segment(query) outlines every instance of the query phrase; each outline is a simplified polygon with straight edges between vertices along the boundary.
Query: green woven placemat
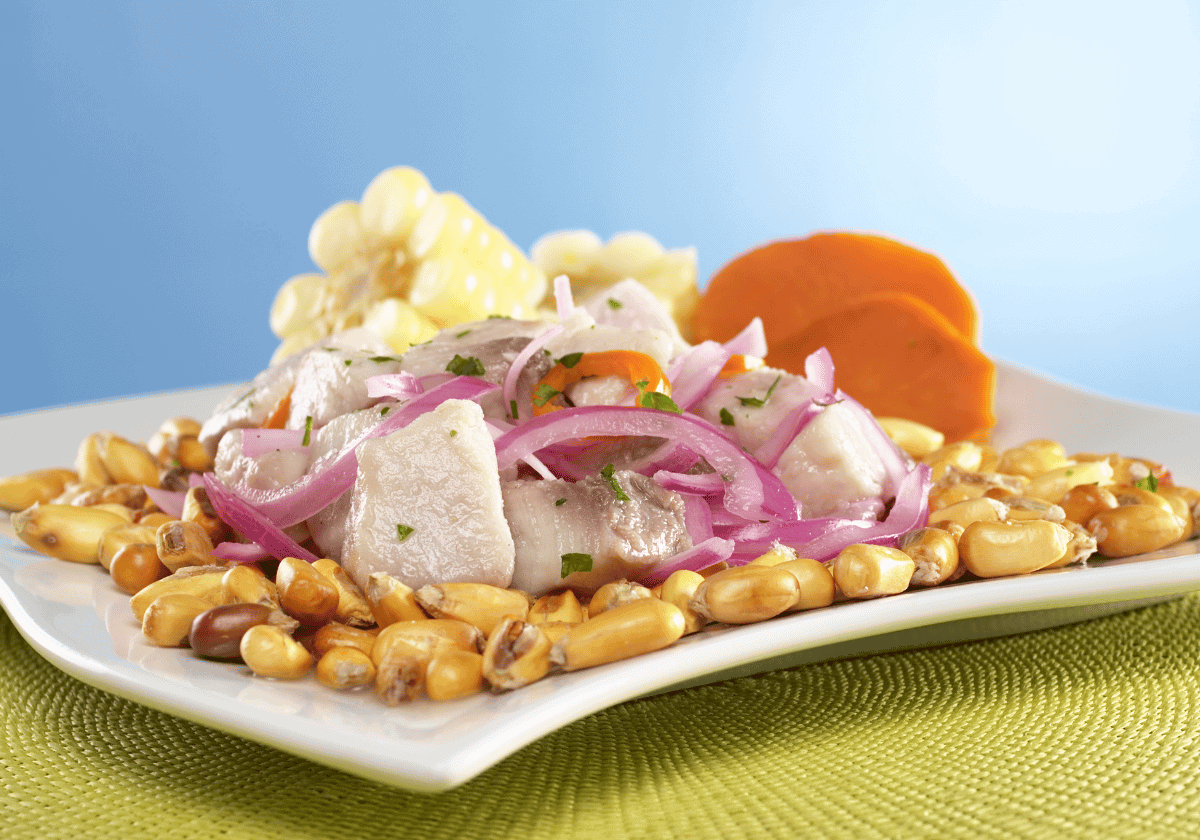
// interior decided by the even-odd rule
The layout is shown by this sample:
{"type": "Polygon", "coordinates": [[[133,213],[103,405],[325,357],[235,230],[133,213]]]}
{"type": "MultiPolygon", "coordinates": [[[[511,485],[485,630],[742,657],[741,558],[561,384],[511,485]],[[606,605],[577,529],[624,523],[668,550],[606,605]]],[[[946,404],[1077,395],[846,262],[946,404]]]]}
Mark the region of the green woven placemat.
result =
{"type": "Polygon", "coordinates": [[[0,612],[0,836],[7,839],[72,837],[167,838],[447,838],[790,837],[1149,838],[1196,837],[1200,827],[1200,595],[1093,622],[1005,639],[799,667],[631,702],[581,720],[533,744],[459,789],[436,795],[415,794],[373,783],[139,706],[83,685],[53,668],[28,647],[0,612]]]}

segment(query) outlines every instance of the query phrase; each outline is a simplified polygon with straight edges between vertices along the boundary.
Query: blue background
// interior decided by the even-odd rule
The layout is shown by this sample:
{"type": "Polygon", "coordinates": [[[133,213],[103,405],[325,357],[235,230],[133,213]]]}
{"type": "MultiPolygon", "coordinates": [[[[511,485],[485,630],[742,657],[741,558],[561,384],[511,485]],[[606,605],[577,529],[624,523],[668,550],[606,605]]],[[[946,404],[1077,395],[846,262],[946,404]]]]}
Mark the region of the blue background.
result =
{"type": "Polygon", "coordinates": [[[1103,393],[1200,412],[1195,331],[1200,310],[1199,7],[1182,3],[538,3],[502,4],[34,3],[8,0],[0,11],[0,269],[2,301],[0,413],[78,401],[243,380],[264,366],[275,345],[266,318],[275,290],[291,275],[309,270],[307,230],[318,213],[337,200],[357,197],[376,172],[402,162],[423,170],[437,189],[458,191],[524,248],[550,229],[648,230],[669,247],[697,245],[702,279],[740,251],[765,241],[833,227],[885,232],[940,254],[977,297],[983,316],[982,346],[993,354],[1103,393]]]}

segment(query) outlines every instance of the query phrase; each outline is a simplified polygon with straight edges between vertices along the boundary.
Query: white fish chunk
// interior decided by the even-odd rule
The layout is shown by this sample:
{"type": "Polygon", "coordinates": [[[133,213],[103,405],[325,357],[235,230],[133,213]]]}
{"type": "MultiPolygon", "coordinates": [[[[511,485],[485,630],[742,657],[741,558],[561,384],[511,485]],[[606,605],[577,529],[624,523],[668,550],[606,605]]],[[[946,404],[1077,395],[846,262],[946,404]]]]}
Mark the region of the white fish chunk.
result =
{"type": "Polygon", "coordinates": [[[507,588],[514,569],[514,544],[504,514],[495,449],[479,405],[469,401],[450,399],[401,430],[363,443],[357,450],[359,465],[350,510],[341,564],[360,586],[365,586],[371,573],[387,572],[413,588],[450,581],[477,581],[507,588]]]}
{"type": "Polygon", "coordinates": [[[691,347],[680,334],[676,322],[662,302],[648,289],[634,278],[628,278],[592,296],[583,304],[584,309],[594,317],[596,324],[635,330],[653,330],[666,333],[672,343],[671,358],[691,347]]]}
{"type": "Polygon", "coordinates": [[[243,454],[243,437],[245,430],[240,428],[231,430],[220,439],[214,463],[214,471],[218,479],[227,486],[243,486],[266,491],[276,490],[289,485],[300,479],[308,470],[310,462],[310,450],[305,447],[293,450],[276,450],[267,452],[252,458],[243,454]]]}
{"type": "Polygon", "coordinates": [[[560,480],[520,480],[502,483],[504,509],[515,545],[516,563],[511,585],[536,595],[567,586],[584,591],[594,590],[605,583],[622,578],[638,578],[657,563],[693,546],[686,527],[683,497],[658,485],[653,479],[628,471],[617,471],[613,474],[630,501],[620,501],[607,480],[596,475],[574,483],[560,480]],[[589,554],[593,563],[591,572],[575,572],[562,577],[563,554],[589,554]]]}
{"type": "Polygon", "coordinates": [[[305,429],[308,416],[312,417],[313,428],[319,428],[340,415],[368,407],[378,401],[367,394],[367,379],[377,375],[396,373],[400,370],[400,358],[393,356],[376,354],[370,351],[350,350],[329,346],[316,349],[306,354],[297,370],[286,428],[305,429]]]}
{"type": "Polygon", "coordinates": [[[758,450],[793,409],[816,395],[816,389],[804,377],[779,369],[764,367],[718,380],[710,392],[692,408],[694,412],[710,422],[745,449],[751,452],[758,450]],[[726,410],[734,422],[732,426],[722,422],[721,409],[726,410]],[[753,404],[754,399],[764,401],[761,406],[753,404]]]}

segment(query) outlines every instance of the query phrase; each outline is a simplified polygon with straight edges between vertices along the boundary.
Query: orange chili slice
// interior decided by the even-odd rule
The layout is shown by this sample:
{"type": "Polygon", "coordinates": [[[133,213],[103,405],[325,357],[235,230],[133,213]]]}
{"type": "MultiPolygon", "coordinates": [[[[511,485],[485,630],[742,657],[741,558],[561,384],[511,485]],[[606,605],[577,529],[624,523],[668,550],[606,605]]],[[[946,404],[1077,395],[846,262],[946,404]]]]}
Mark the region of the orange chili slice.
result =
{"type": "Polygon", "coordinates": [[[292,389],[289,389],[268,417],[262,422],[260,428],[269,429],[284,429],[290,410],[290,402],[292,394],[292,389]]]}
{"type": "Polygon", "coordinates": [[[723,367],[718,373],[718,378],[728,378],[735,375],[751,371],[763,366],[764,360],[758,357],[739,354],[734,354],[727,361],[723,367]]]}
{"type": "Polygon", "coordinates": [[[620,376],[625,378],[641,393],[656,391],[670,396],[670,383],[656,361],[648,355],[636,351],[622,350],[612,350],[587,353],[568,354],[560,359],[538,382],[533,393],[533,416],[540,416],[564,407],[553,402],[554,398],[563,393],[567,387],[585,378],[600,376],[620,376]]]}

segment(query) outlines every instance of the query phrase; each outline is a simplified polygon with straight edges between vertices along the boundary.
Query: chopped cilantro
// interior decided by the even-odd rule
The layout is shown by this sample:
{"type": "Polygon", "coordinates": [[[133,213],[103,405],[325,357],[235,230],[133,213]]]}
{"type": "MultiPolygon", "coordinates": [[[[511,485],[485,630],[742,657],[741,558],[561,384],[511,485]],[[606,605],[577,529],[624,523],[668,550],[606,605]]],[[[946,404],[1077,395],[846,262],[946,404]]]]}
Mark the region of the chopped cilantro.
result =
{"type": "Polygon", "coordinates": [[[649,383],[649,379],[641,379],[634,383],[635,387],[640,391],[644,391],[648,387],[649,383]]]}
{"type": "Polygon", "coordinates": [[[398,540],[402,542],[408,538],[414,531],[413,527],[401,523],[397,523],[396,528],[398,540]]]}
{"type": "Polygon", "coordinates": [[[753,407],[763,407],[772,395],[778,384],[781,379],[781,374],[774,381],[767,391],[763,398],[747,397],[736,397],[743,405],[753,407]]]}
{"type": "Polygon", "coordinates": [[[352,359],[347,359],[345,360],[344,361],[344,366],[348,366],[352,365],[353,361],[352,359]]]}
{"type": "Polygon", "coordinates": [[[614,298],[610,297],[607,301],[609,307],[614,310],[618,310],[622,308],[623,304],[618,300],[614,298]]]}
{"type": "Polygon", "coordinates": [[[536,407],[543,407],[550,400],[562,393],[546,383],[540,383],[533,395],[533,402],[536,407]]]}
{"type": "Polygon", "coordinates": [[[302,440],[302,445],[307,447],[310,443],[313,424],[313,415],[307,415],[305,421],[305,428],[302,440]]]}
{"type": "Polygon", "coordinates": [[[574,367],[581,359],[584,354],[581,352],[575,352],[564,355],[555,361],[560,364],[569,369],[574,367]]]}
{"type": "Polygon", "coordinates": [[[449,433],[450,437],[456,437],[458,433],[457,430],[452,429],[449,433]]]}
{"type": "Polygon", "coordinates": [[[567,499],[565,498],[560,498],[556,500],[555,505],[557,506],[561,506],[566,503],[567,499]]]}
{"type": "Polygon", "coordinates": [[[630,497],[626,494],[615,476],[613,464],[609,463],[600,471],[600,475],[606,480],[619,501],[631,501],[630,497]]]}
{"type": "Polygon", "coordinates": [[[369,357],[369,361],[377,363],[392,362],[400,362],[402,361],[401,357],[382,355],[369,357]]]}
{"type": "Polygon", "coordinates": [[[682,414],[682,410],[666,395],[656,391],[649,391],[640,395],[637,400],[638,405],[645,408],[660,410],[678,414],[682,414]]]}
{"type": "Polygon", "coordinates": [[[470,329],[466,329],[456,334],[455,338],[462,338],[468,335],[472,330],[470,329]]]}
{"type": "Polygon", "coordinates": [[[592,570],[593,566],[593,561],[591,555],[584,553],[568,553],[561,556],[561,578],[565,578],[575,572],[588,572],[592,570]]]}
{"type": "Polygon", "coordinates": [[[472,356],[464,358],[460,355],[456,354],[452,360],[446,365],[446,370],[459,376],[466,376],[483,377],[486,372],[484,367],[478,358],[472,356]]]}
{"type": "Polygon", "coordinates": [[[516,403],[516,399],[510,400],[510,415],[513,420],[519,419],[517,401],[516,403]]]}
{"type": "Polygon", "coordinates": [[[510,320],[511,316],[500,314],[489,314],[486,318],[490,320],[493,319],[503,319],[510,320]]]}
{"type": "Polygon", "coordinates": [[[381,411],[380,416],[385,418],[391,409],[391,406],[385,406],[381,411]]]}
{"type": "Polygon", "coordinates": [[[731,426],[735,426],[735,420],[732,414],[728,411],[727,407],[720,410],[720,420],[722,425],[731,426]]]}
{"type": "Polygon", "coordinates": [[[1147,490],[1151,492],[1157,493],[1158,481],[1156,477],[1152,474],[1150,474],[1145,477],[1134,482],[1136,487],[1147,490]]]}

